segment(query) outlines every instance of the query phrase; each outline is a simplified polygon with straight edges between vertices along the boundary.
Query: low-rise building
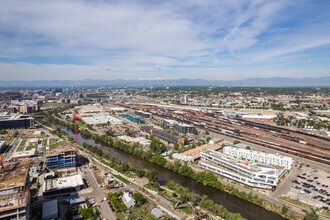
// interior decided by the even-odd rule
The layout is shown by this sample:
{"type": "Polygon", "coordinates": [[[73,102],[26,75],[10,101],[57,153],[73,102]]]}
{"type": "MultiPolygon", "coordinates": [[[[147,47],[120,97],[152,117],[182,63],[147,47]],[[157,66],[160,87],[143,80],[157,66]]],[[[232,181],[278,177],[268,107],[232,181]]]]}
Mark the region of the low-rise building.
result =
{"type": "Polygon", "coordinates": [[[123,201],[127,208],[130,208],[135,206],[136,202],[133,197],[132,193],[130,192],[124,192],[123,197],[123,201]]]}
{"type": "Polygon", "coordinates": [[[175,153],[171,156],[175,159],[176,159],[188,162],[193,162],[198,159],[200,158],[200,153],[210,149],[216,151],[220,149],[221,147],[221,145],[215,144],[217,145],[211,144],[206,144],[189,150],[179,154],[177,153],[175,153]]]}
{"type": "Polygon", "coordinates": [[[141,126],[140,130],[151,135],[153,135],[158,138],[165,142],[173,144],[180,144],[178,145],[184,144],[184,138],[183,138],[180,136],[175,135],[162,130],[153,128],[152,126],[141,126]]]}
{"type": "Polygon", "coordinates": [[[149,146],[151,142],[151,141],[143,137],[132,137],[125,135],[121,136],[119,136],[118,139],[126,142],[131,144],[132,143],[139,143],[144,146],[149,146]]]}
{"type": "Polygon", "coordinates": [[[42,220],[45,220],[58,219],[58,201],[59,200],[55,199],[43,203],[42,212],[42,220]]]}
{"type": "Polygon", "coordinates": [[[233,180],[252,187],[275,190],[278,184],[283,178],[285,174],[286,170],[284,169],[280,170],[276,168],[267,165],[238,160],[222,153],[211,150],[206,151],[201,153],[201,159],[202,159],[199,163],[199,165],[202,169],[211,171],[219,175],[233,180]]]}
{"type": "Polygon", "coordinates": [[[142,111],[135,111],[135,115],[146,118],[152,118],[152,114],[148,112],[142,111]]]}
{"type": "Polygon", "coordinates": [[[78,191],[84,186],[83,180],[80,174],[77,174],[77,175],[59,178],[45,180],[43,186],[43,196],[50,196],[62,194],[68,194],[73,192],[78,191]]]}
{"type": "Polygon", "coordinates": [[[194,134],[196,129],[195,128],[194,126],[183,123],[180,123],[174,120],[163,119],[163,125],[167,128],[174,129],[181,133],[186,134],[194,134]]]}

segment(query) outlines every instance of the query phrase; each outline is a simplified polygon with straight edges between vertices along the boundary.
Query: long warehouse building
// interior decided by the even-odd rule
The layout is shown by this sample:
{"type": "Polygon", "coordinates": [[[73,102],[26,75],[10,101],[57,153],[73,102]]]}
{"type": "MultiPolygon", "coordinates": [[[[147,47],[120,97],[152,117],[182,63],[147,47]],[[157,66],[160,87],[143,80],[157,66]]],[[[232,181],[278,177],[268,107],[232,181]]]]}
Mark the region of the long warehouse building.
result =
{"type": "Polygon", "coordinates": [[[183,138],[180,136],[175,135],[159,129],[155,129],[154,127],[150,126],[141,126],[141,131],[145,132],[151,135],[153,135],[158,138],[168,143],[175,144],[180,144],[178,145],[184,144],[184,138],[183,138]]]}
{"type": "Polygon", "coordinates": [[[206,151],[201,153],[201,157],[202,161],[199,162],[199,165],[202,169],[211,171],[221,176],[225,177],[252,187],[275,190],[279,182],[282,181],[284,175],[287,169],[278,170],[277,168],[262,164],[251,163],[233,158],[219,152],[211,150],[206,151]]]}

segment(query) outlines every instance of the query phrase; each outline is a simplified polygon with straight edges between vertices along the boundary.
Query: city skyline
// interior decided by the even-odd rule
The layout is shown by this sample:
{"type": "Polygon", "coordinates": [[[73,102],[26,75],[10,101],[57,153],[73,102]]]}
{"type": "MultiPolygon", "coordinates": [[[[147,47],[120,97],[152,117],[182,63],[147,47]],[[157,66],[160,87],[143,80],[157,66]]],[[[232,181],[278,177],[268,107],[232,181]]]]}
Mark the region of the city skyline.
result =
{"type": "Polygon", "coordinates": [[[159,1],[155,3],[151,1],[74,1],[70,2],[62,1],[51,2],[41,1],[0,1],[0,71],[1,80],[67,80],[90,79],[171,79],[184,78],[216,80],[235,80],[259,77],[265,78],[276,77],[288,77],[297,78],[330,76],[330,16],[327,12],[330,3],[323,1],[224,1],[178,1],[159,1]]]}

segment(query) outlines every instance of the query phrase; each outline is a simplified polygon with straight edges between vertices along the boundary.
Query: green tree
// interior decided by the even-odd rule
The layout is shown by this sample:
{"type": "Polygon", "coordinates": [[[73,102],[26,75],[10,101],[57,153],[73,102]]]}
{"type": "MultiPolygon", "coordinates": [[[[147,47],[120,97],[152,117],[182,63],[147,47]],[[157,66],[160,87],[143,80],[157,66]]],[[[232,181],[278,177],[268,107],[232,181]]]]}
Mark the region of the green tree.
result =
{"type": "Polygon", "coordinates": [[[319,217],[317,213],[317,209],[311,208],[310,212],[306,213],[306,214],[304,218],[304,220],[318,220],[319,218],[319,217]]]}
{"type": "Polygon", "coordinates": [[[205,133],[205,135],[209,135],[210,134],[209,131],[206,130],[205,133]]]}
{"type": "Polygon", "coordinates": [[[135,200],[137,205],[139,206],[143,205],[146,201],[146,199],[141,195],[143,194],[138,193],[134,193],[133,196],[134,200],[135,200]]]}
{"type": "Polygon", "coordinates": [[[233,145],[241,143],[240,141],[236,140],[233,142],[233,145]]]}
{"type": "Polygon", "coordinates": [[[153,185],[153,184],[157,183],[158,179],[158,173],[157,171],[153,169],[154,170],[151,170],[147,172],[147,176],[149,181],[149,183],[153,185]]]}
{"type": "Polygon", "coordinates": [[[175,181],[171,180],[170,179],[167,183],[167,186],[168,188],[173,190],[174,189],[176,184],[175,181]]]}

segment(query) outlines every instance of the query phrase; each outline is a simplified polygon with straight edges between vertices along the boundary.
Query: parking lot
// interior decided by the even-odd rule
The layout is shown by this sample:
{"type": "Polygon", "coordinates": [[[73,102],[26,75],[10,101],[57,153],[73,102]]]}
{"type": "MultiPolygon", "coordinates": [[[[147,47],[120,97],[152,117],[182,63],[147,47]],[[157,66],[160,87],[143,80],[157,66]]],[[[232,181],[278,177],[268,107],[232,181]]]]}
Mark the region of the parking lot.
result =
{"type": "Polygon", "coordinates": [[[317,170],[307,165],[303,165],[300,169],[299,174],[292,180],[292,184],[290,189],[287,195],[291,198],[310,205],[327,210],[329,210],[330,206],[330,191],[329,187],[330,179],[330,175],[329,171],[317,170]]]}

